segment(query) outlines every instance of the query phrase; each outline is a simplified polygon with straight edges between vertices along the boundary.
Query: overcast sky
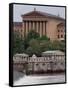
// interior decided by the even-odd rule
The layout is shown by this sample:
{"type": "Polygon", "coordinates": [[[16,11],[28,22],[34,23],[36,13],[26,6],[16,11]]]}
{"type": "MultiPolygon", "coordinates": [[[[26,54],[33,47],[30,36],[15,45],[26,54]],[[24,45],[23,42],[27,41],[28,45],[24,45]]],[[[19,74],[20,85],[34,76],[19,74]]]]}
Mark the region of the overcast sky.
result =
{"type": "Polygon", "coordinates": [[[19,5],[21,4],[17,5],[19,4],[14,4],[13,11],[13,21],[18,22],[22,22],[21,14],[22,15],[26,13],[34,10],[35,7],[36,9],[36,10],[48,13],[55,15],[59,16],[58,15],[58,13],[60,17],[65,18],[65,8],[63,7],[56,7],[46,6],[42,6],[28,5],[19,5]]]}

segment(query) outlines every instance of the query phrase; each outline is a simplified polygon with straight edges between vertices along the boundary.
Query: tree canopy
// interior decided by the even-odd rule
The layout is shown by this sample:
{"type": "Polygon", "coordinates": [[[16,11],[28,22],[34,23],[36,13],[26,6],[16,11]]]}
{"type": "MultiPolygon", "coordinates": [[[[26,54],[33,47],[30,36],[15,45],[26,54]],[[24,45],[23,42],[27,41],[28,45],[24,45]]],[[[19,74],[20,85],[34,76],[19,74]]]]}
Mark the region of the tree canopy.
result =
{"type": "Polygon", "coordinates": [[[26,39],[27,37],[28,41],[32,39],[36,39],[40,37],[39,33],[38,33],[33,30],[32,30],[27,34],[26,39]]]}
{"type": "Polygon", "coordinates": [[[13,51],[14,55],[16,53],[21,53],[25,52],[31,56],[34,54],[38,55],[36,56],[41,56],[41,53],[48,50],[60,50],[65,52],[65,42],[57,41],[55,41],[51,42],[49,38],[45,35],[45,36],[40,37],[39,33],[38,33],[33,30],[31,30],[27,35],[26,37],[22,38],[20,37],[20,33],[18,32],[14,32],[14,38],[13,51]]]}

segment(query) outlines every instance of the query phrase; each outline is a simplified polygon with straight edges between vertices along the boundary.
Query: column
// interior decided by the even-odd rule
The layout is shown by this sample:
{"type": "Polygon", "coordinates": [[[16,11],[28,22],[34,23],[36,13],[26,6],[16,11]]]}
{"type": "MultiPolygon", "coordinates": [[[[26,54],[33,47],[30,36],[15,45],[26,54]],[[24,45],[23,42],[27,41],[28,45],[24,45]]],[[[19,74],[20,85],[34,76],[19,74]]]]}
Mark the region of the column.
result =
{"type": "Polygon", "coordinates": [[[25,37],[26,33],[26,21],[24,21],[23,24],[23,37],[25,37]]]}
{"type": "Polygon", "coordinates": [[[34,23],[35,25],[34,30],[35,28],[35,32],[37,32],[36,27],[36,21],[34,23]]]}
{"type": "Polygon", "coordinates": [[[39,24],[40,23],[36,22],[36,27],[37,33],[39,33],[38,28],[39,30],[38,26],[39,28],[39,24]]]}
{"type": "Polygon", "coordinates": [[[42,24],[42,28],[41,33],[43,37],[43,21],[41,22],[42,24]]]}
{"type": "Polygon", "coordinates": [[[35,22],[33,20],[33,31],[35,28],[35,22]]]}
{"type": "Polygon", "coordinates": [[[26,20],[26,35],[28,32],[28,22],[26,20]]]}
{"type": "Polygon", "coordinates": [[[22,34],[24,38],[24,33],[25,25],[24,20],[23,23],[22,27],[23,33],[22,34]]]}
{"type": "Polygon", "coordinates": [[[45,20],[43,23],[43,35],[46,35],[45,28],[46,30],[45,25],[45,20]]]}
{"type": "Polygon", "coordinates": [[[40,38],[42,35],[42,22],[40,20],[40,38]]]}
{"type": "Polygon", "coordinates": [[[31,21],[29,21],[29,32],[31,29],[31,21]]]}

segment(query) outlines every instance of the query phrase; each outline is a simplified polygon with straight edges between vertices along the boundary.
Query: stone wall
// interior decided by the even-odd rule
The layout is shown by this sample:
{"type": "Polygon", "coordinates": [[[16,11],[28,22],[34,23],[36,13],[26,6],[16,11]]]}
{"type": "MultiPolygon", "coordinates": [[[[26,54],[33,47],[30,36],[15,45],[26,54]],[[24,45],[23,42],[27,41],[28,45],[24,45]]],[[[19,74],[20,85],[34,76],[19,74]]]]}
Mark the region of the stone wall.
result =
{"type": "Polygon", "coordinates": [[[25,69],[26,72],[41,72],[54,71],[64,71],[65,69],[65,60],[64,55],[60,55],[62,56],[56,56],[55,58],[47,57],[40,57],[34,58],[30,57],[26,58],[17,58],[19,59],[15,58],[14,59],[14,69],[19,70],[17,71],[22,71],[22,73],[25,69]],[[58,58],[57,59],[57,57],[58,57],[58,58]]]}

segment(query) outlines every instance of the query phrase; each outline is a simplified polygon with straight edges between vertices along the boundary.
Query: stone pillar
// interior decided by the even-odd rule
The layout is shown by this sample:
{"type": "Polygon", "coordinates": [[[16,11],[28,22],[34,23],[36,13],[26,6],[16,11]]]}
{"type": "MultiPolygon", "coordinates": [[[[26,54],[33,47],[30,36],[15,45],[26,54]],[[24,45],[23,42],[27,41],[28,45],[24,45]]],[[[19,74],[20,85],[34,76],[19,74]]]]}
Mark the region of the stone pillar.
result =
{"type": "Polygon", "coordinates": [[[23,20],[23,25],[22,26],[23,34],[22,32],[23,38],[25,33],[24,32],[25,26],[25,22],[23,20]]]}
{"type": "Polygon", "coordinates": [[[44,20],[43,25],[43,35],[46,35],[45,28],[46,30],[45,26],[46,22],[44,20]]]}
{"type": "Polygon", "coordinates": [[[39,27],[38,29],[39,25],[39,24],[40,23],[36,22],[36,27],[37,33],[39,33],[39,29],[38,31],[39,27]]]}
{"type": "Polygon", "coordinates": [[[26,35],[28,32],[28,22],[26,22],[26,35]]]}
{"type": "Polygon", "coordinates": [[[33,31],[35,28],[35,22],[33,22],[33,31]]]}
{"type": "Polygon", "coordinates": [[[29,21],[29,32],[31,29],[31,21],[29,21]]]}
{"type": "Polygon", "coordinates": [[[42,22],[40,20],[40,38],[42,35],[42,22]]]}
{"type": "Polygon", "coordinates": [[[25,37],[26,33],[26,21],[24,21],[23,24],[23,37],[25,37]]]}

